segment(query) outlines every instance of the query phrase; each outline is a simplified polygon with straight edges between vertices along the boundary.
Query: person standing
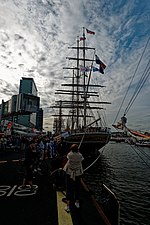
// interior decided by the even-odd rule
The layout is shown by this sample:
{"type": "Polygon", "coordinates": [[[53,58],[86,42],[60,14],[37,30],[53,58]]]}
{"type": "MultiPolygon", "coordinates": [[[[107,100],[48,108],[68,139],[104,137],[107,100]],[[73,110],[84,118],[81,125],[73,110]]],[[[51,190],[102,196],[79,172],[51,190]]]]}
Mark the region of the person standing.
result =
{"type": "Polygon", "coordinates": [[[31,192],[33,189],[33,168],[35,160],[35,145],[34,140],[32,140],[28,142],[30,143],[28,144],[27,144],[25,152],[25,158],[24,162],[25,170],[25,174],[23,180],[22,188],[26,188],[27,185],[30,185],[31,192]]]}
{"type": "Polygon", "coordinates": [[[76,207],[79,208],[80,206],[80,190],[81,180],[81,176],[83,173],[83,171],[82,162],[84,158],[80,152],[77,144],[73,144],[70,148],[70,152],[67,154],[67,158],[68,160],[63,169],[66,173],[66,193],[67,205],[64,209],[68,212],[70,212],[70,202],[74,201],[76,207]]]}
{"type": "Polygon", "coordinates": [[[41,160],[43,161],[45,158],[45,146],[43,140],[41,140],[43,139],[39,140],[38,146],[40,150],[41,154],[41,160]]]}
{"type": "Polygon", "coordinates": [[[61,140],[58,144],[57,151],[60,157],[66,156],[67,154],[67,147],[65,142],[64,141],[64,137],[61,137],[61,140]]]}

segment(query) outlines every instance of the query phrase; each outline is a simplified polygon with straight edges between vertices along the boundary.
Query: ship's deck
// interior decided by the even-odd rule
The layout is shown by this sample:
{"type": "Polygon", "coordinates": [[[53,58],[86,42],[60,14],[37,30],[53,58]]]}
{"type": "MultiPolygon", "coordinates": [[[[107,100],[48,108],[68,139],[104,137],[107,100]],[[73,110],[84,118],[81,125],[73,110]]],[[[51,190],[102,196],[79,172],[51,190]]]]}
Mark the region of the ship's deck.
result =
{"type": "Polygon", "coordinates": [[[0,203],[1,221],[1,225],[9,225],[13,224],[18,225],[78,225],[100,225],[109,224],[105,216],[88,190],[86,188],[83,184],[81,191],[81,207],[78,209],[73,206],[71,208],[71,213],[68,213],[64,210],[66,202],[62,200],[65,198],[65,192],[53,188],[53,180],[50,176],[50,173],[46,173],[44,174],[40,173],[36,174],[34,180],[34,184],[39,188],[32,193],[28,190],[20,190],[19,186],[22,184],[23,175],[22,170],[22,163],[19,159],[23,156],[19,153],[11,152],[0,152],[0,203]]]}

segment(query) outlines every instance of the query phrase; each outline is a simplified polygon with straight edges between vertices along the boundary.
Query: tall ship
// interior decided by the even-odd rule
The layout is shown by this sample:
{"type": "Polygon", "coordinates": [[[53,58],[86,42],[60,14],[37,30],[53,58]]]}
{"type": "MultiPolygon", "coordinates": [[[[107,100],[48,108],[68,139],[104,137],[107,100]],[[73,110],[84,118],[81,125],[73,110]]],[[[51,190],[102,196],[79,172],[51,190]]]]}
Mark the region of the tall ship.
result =
{"type": "Polygon", "coordinates": [[[59,139],[63,137],[63,141],[64,141],[68,147],[72,144],[78,144],[81,152],[84,156],[93,155],[97,154],[99,149],[106,145],[109,141],[111,136],[111,130],[106,124],[105,117],[105,110],[104,106],[112,103],[105,101],[101,101],[100,96],[99,90],[106,87],[98,83],[94,83],[97,75],[99,76],[103,74],[106,66],[100,59],[96,52],[95,48],[87,46],[87,38],[91,35],[95,35],[95,32],[83,27],[83,32],[81,37],[78,36],[76,42],[76,47],[70,47],[71,51],[75,51],[76,55],[75,57],[67,57],[68,60],[72,62],[71,67],[64,67],[63,69],[67,70],[71,70],[71,75],[63,77],[69,81],[61,85],[63,88],[60,90],[56,90],[55,94],[60,95],[61,99],[55,102],[55,103],[51,108],[58,110],[54,115],[54,123],[53,127],[54,133],[55,138],[59,139]]]}

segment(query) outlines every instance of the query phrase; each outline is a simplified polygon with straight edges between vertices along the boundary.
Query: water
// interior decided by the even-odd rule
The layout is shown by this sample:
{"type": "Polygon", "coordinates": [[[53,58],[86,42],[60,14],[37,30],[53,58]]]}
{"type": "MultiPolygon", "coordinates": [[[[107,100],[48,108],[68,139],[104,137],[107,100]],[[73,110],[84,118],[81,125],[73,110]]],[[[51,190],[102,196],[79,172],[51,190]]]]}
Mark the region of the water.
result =
{"type": "Polygon", "coordinates": [[[116,195],[120,203],[120,225],[150,225],[150,148],[139,148],[131,146],[126,143],[116,143],[110,142],[104,149],[101,157],[93,167],[85,172],[85,177],[90,187],[94,192],[97,200],[99,199],[100,193],[100,185],[103,183],[107,185],[116,195]]]}

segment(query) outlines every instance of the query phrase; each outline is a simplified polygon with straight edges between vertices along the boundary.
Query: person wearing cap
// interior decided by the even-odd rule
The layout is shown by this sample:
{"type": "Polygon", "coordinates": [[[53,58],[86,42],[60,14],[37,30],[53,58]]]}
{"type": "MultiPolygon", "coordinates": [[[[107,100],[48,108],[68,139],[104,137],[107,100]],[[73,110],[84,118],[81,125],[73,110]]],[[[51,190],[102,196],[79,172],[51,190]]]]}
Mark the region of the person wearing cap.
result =
{"type": "Polygon", "coordinates": [[[78,208],[80,207],[79,201],[80,199],[80,186],[81,176],[83,173],[82,161],[84,160],[83,156],[79,151],[78,145],[76,144],[72,144],[69,150],[71,151],[67,154],[67,159],[68,159],[63,169],[66,173],[66,193],[67,205],[64,209],[68,212],[70,212],[70,202],[74,201],[75,206],[78,208]]]}

